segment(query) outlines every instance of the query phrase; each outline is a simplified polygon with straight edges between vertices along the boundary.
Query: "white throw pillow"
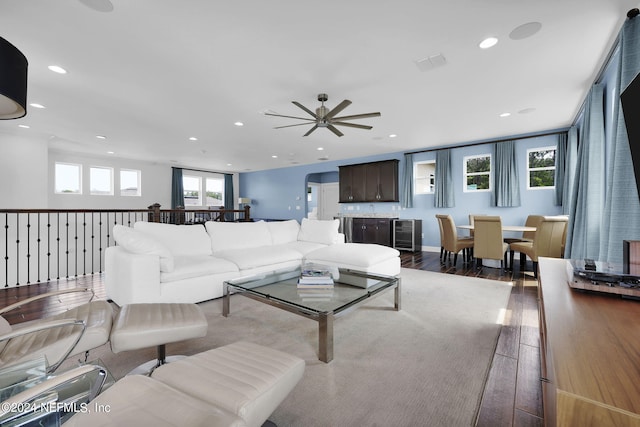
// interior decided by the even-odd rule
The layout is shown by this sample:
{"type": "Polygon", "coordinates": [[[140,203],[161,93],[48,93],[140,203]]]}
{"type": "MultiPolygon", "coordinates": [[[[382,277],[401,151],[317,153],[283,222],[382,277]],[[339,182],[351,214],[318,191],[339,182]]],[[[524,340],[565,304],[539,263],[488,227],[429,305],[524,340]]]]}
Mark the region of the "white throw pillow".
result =
{"type": "Polygon", "coordinates": [[[297,241],[300,228],[299,223],[295,220],[289,220],[285,221],[277,221],[265,222],[271,234],[272,242],[273,245],[288,243],[297,241]]]}
{"type": "Polygon", "coordinates": [[[311,220],[303,217],[298,236],[298,240],[303,241],[326,244],[329,245],[334,244],[338,242],[338,236],[339,220],[311,220]]]}
{"type": "Polygon", "coordinates": [[[172,272],[174,269],[174,260],[173,256],[167,247],[153,238],[142,232],[138,231],[126,226],[118,225],[113,226],[113,236],[116,242],[123,248],[129,252],[137,254],[145,254],[158,255],[160,258],[160,271],[165,272],[172,272]]]}
{"type": "Polygon", "coordinates": [[[211,248],[215,254],[220,251],[239,249],[252,248],[272,245],[272,239],[268,227],[264,221],[252,222],[220,222],[208,221],[205,225],[207,233],[209,234],[211,241],[211,248]]]}
{"type": "Polygon", "coordinates": [[[201,224],[189,225],[180,225],[139,221],[134,224],[134,230],[145,233],[166,246],[171,252],[175,256],[212,255],[210,240],[205,229],[201,224]]]}

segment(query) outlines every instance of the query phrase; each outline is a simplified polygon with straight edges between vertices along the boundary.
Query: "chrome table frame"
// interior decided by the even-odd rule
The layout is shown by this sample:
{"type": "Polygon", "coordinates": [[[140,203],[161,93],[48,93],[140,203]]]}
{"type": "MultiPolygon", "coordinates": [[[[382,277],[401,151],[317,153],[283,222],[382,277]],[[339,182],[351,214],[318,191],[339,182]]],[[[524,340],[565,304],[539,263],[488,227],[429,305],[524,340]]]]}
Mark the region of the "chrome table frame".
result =
{"type": "MultiPolygon", "coordinates": [[[[333,311],[317,311],[305,306],[273,297],[259,292],[259,286],[268,284],[272,284],[299,276],[299,270],[281,273],[276,273],[265,276],[257,276],[254,280],[250,279],[234,284],[233,280],[224,282],[225,287],[223,299],[223,316],[228,317],[230,313],[230,297],[232,293],[236,293],[319,322],[319,337],[318,352],[320,361],[327,363],[333,360],[334,340],[333,327],[335,318],[346,314],[387,290],[394,289],[394,307],[395,311],[401,310],[401,277],[380,276],[347,269],[340,269],[341,274],[347,274],[367,279],[379,280],[387,283],[382,286],[373,286],[371,290],[363,289],[364,294],[333,311]],[[256,283],[256,290],[249,289],[246,285],[256,283]]],[[[338,280],[335,286],[350,286],[340,284],[338,280]]]]}

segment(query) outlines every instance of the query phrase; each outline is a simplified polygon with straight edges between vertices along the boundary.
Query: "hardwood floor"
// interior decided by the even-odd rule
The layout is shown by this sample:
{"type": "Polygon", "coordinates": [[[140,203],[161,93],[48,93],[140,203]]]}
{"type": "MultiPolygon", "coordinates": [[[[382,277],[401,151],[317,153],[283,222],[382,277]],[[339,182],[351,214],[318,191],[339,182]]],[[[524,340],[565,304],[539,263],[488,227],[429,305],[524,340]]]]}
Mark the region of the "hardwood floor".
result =
{"type": "MultiPolygon", "coordinates": [[[[403,252],[401,256],[402,267],[504,281],[512,281],[514,285],[496,349],[492,366],[489,373],[477,421],[477,427],[543,426],[542,396],[540,378],[539,339],[537,297],[537,283],[531,270],[522,275],[517,259],[512,272],[494,268],[478,267],[473,264],[463,264],[460,256],[456,266],[452,266],[451,262],[441,263],[437,252],[403,252]]],[[[106,299],[102,275],[92,275],[78,278],[4,289],[0,293],[0,307],[49,291],[80,287],[88,287],[94,290],[96,299],[106,299]]],[[[86,301],[86,295],[67,294],[26,305],[2,316],[11,324],[47,317],[64,311],[86,301]]]]}

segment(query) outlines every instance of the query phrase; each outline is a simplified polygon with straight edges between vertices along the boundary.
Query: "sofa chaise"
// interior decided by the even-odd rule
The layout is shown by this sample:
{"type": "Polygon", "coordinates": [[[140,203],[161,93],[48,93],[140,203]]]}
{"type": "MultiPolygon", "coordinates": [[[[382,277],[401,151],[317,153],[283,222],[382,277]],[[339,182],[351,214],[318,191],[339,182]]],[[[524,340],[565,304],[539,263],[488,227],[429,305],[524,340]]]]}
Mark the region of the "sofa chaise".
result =
{"type": "Polygon", "coordinates": [[[128,304],[165,302],[182,303],[195,303],[221,297],[224,290],[224,281],[240,277],[299,267],[304,262],[315,262],[337,267],[355,269],[376,274],[396,276],[400,273],[399,251],[380,245],[344,243],[344,235],[338,233],[338,221],[305,220],[299,223],[295,220],[267,222],[207,222],[203,225],[177,225],[137,221],[132,228],[119,225],[114,226],[113,235],[117,245],[107,248],[105,254],[105,285],[108,298],[120,306],[128,304]]]}

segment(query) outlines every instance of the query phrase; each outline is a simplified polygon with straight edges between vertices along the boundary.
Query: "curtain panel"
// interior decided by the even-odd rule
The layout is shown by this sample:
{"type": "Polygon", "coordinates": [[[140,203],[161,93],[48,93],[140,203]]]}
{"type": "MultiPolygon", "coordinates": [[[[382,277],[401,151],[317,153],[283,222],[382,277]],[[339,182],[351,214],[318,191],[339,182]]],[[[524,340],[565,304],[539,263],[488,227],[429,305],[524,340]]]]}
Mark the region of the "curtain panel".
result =
{"type": "Polygon", "coordinates": [[[183,168],[172,167],[172,183],[171,204],[171,208],[175,209],[178,207],[184,207],[184,199],[183,176],[183,168]]]}
{"type": "Polygon", "coordinates": [[[602,238],[600,242],[600,255],[598,259],[602,261],[617,263],[623,263],[623,240],[640,240],[640,208],[628,135],[619,96],[640,72],[640,17],[627,19],[622,29],[619,40],[619,54],[617,82],[614,92],[612,141],[609,145],[611,153],[609,157],[605,205],[602,221],[602,238]]]}
{"type": "MultiPolygon", "coordinates": [[[[234,209],[235,204],[234,203],[233,180],[233,174],[224,174],[224,205],[225,209],[234,209]]],[[[234,213],[225,213],[225,221],[234,221],[234,213]]]]}
{"type": "Polygon", "coordinates": [[[575,179],[567,233],[567,240],[565,253],[571,258],[581,259],[586,258],[599,259],[599,252],[605,189],[605,148],[603,84],[594,84],[587,97],[584,111],[582,127],[582,133],[579,140],[575,179]]]}
{"type": "Polygon", "coordinates": [[[437,208],[450,208],[455,207],[454,188],[454,183],[452,175],[451,160],[451,153],[450,149],[436,150],[435,184],[435,189],[434,206],[437,208]]]}
{"type": "Polygon", "coordinates": [[[565,156],[563,191],[562,196],[562,211],[563,215],[569,215],[573,204],[572,199],[577,164],[578,142],[578,130],[576,126],[572,126],[569,130],[567,136],[567,144],[565,156]]]}
{"type": "Polygon", "coordinates": [[[414,194],[413,181],[413,155],[409,153],[404,153],[404,166],[402,182],[401,203],[402,208],[413,208],[413,198],[414,194]]]}
{"type": "Polygon", "coordinates": [[[493,168],[494,182],[492,197],[492,205],[496,207],[517,207],[521,205],[520,192],[515,145],[515,141],[507,141],[494,144],[494,164],[493,168]]]}
{"type": "Polygon", "coordinates": [[[563,202],[564,185],[566,164],[567,142],[568,138],[566,133],[558,134],[558,141],[556,151],[554,182],[555,188],[555,202],[556,206],[562,206],[563,202]]]}

